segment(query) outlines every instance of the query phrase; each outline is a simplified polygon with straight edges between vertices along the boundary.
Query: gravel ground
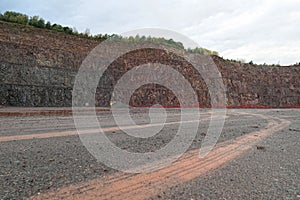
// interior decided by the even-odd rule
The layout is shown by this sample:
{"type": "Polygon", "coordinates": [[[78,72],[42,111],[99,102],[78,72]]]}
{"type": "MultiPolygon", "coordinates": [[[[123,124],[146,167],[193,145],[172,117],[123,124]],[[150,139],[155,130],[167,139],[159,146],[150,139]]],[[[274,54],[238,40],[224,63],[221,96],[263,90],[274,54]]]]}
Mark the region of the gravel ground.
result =
{"type": "MultiPolygon", "coordinates": [[[[299,122],[300,110],[239,110],[237,111],[255,112],[287,119],[293,122],[289,127],[273,135],[262,143],[263,149],[254,149],[242,157],[229,163],[225,166],[193,181],[171,188],[155,197],[161,199],[250,199],[254,198],[265,199],[296,199],[299,194],[299,142],[299,122]]],[[[105,166],[95,160],[82,144],[78,135],[43,139],[20,140],[1,142],[0,151],[0,199],[24,199],[38,193],[46,191],[99,177],[106,176],[116,171],[105,166]]],[[[71,117],[54,117],[1,117],[0,137],[16,135],[38,134],[68,130],[76,130],[71,117]]],[[[175,125],[166,125],[156,136],[146,139],[139,139],[128,136],[121,131],[112,131],[106,133],[110,140],[122,149],[134,152],[143,152],[154,151],[163,147],[173,138],[179,126],[175,125]]],[[[266,120],[247,115],[231,115],[236,111],[229,111],[223,131],[218,142],[226,141],[251,132],[259,130],[266,126],[266,120]]],[[[202,121],[197,135],[190,149],[199,148],[207,130],[208,126],[207,121],[202,121]]],[[[137,111],[133,111],[132,116],[136,124],[144,124],[149,122],[149,118],[137,111]]],[[[100,121],[107,127],[116,126],[110,114],[105,113],[98,116],[100,121]]],[[[172,108],[168,113],[167,122],[179,121],[178,110],[172,108]]],[[[210,115],[202,113],[203,119],[210,115]]]]}
{"type": "Polygon", "coordinates": [[[262,142],[257,146],[243,156],[229,163],[221,168],[187,183],[175,186],[154,197],[153,199],[242,199],[300,199],[300,144],[300,110],[269,110],[265,111],[259,110],[256,112],[278,117],[292,121],[290,126],[274,134],[262,142]]]}

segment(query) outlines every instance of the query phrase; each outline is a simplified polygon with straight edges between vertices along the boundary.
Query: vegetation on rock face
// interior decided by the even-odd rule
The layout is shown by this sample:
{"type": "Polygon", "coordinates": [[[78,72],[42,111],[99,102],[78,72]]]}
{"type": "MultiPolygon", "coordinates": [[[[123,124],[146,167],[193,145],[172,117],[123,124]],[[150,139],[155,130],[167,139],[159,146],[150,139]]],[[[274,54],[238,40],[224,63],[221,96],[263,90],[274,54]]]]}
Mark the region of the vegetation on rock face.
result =
{"type": "Polygon", "coordinates": [[[0,20],[8,22],[31,26],[39,28],[46,29],[73,35],[102,41],[111,38],[122,40],[124,42],[146,42],[165,45],[189,52],[204,55],[218,55],[218,52],[199,47],[197,47],[194,49],[185,49],[183,44],[181,42],[177,42],[172,39],[159,38],[142,36],[128,37],[125,38],[115,34],[110,35],[108,34],[103,34],[91,35],[88,28],[84,33],[79,33],[75,28],[71,28],[67,26],[63,26],[59,24],[49,22],[49,21],[45,22],[43,18],[36,16],[30,17],[24,14],[12,11],[7,11],[3,14],[0,13],[0,20]]]}
{"type": "Polygon", "coordinates": [[[191,53],[195,53],[203,55],[218,55],[218,52],[209,50],[208,49],[196,47],[197,48],[191,49],[189,48],[187,51],[191,53]]]}
{"type": "Polygon", "coordinates": [[[186,50],[181,42],[177,42],[172,39],[168,39],[160,37],[161,38],[153,37],[149,37],[136,35],[135,37],[131,36],[127,37],[123,37],[118,35],[114,35],[113,38],[114,41],[120,41],[130,43],[150,43],[160,45],[164,45],[175,48],[181,50],[186,50]]]}
{"type": "Polygon", "coordinates": [[[0,19],[6,21],[10,22],[17,23],[25,25],[29,24],[29,19],[27,15],[23,14],[10,11],[6,11],[3,15],[0,13],[0,19]]]}
{"type": "Polygon", "coordinates": [[[89,32],[90,31],[85,31],[85,33],[79,33],[74,27],[74,29],[67,26],[63,26],[59,24],[53,23],[55,24],[51,24],[51,22],[47,21],[47,22],[42,18],[38,16],[36,16],[30,17],[24,14],[12,11],[7,11],[3,14],[0,13],[0,20],[8,22],[20,24],[25,25],[29,25],[34,27],[52,30],[65,33],[84,37],[94,39],[100,40],[104,40],[108,38],[114,36],[112,35],[104,34],[100,34],[92,36],[89,32]]]}

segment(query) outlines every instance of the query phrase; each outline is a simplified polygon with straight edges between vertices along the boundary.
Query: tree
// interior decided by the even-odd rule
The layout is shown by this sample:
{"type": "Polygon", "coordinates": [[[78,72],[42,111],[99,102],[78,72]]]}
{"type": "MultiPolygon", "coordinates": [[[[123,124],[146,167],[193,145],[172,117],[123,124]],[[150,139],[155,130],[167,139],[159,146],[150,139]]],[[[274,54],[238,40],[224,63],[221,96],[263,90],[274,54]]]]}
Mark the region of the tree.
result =
{"type": "Polygon", "coordinates": [[[28,16],[26,15],[21,14],[16,16],[17,22],[21,24],[26,25],[28,24],[28,16]]]}
{"type": "Polygon", "coordinates": [[[51,29],[54,30],[61,32],[63,32],[63,27],[60,25],[55,23],[55,24],[52,25],[51,29]]]}
{"type": "Polygon", "coordinates": [[[85,37],[86,36],[90,36],[90,29],[88,28],[87,27],[85,31],[84,32],[85,37]]]}
{"type": "Polygon", "coordinates": [[[45,23],[44,19],[40,18],[37,23],[37,26],[36,27],[40,28],[44,28],[45,27],[45,23]]]}
{"type": "Polygon", "coordinates": [[[28,16],[24,14],[19,13],[11,11],[6,11],[3,16],[1,13],[1,19],[5,21],[16,23],[22,24],[26,25],[28,22],[28,16]]]}
{"type": "Polygon", "coordinates": [[[72,34],[73,32],[72,28],[70,28],[66,26],[62,28],[64,29],[63,30],[65,33],[72,34]]]}
{"type": "Polygon", "coordinates": [[[140,41],[145,42],[147,38],[143,35],[144,36],[140,37],[140,41]]]}
{"type": "Polygon", "coordinates": [[[212,51],[212,55],[214,55],[218,56],[220,54],[216,51],[212,51]]]}
{"type": "Polygon", "coordinates": [[[50,29],[51,29],[51,23],[48,21],[45,26],[45,28],[50,29]]]}
{"type": "Polygon", "coordinates": [[[38,16],[34,16],[30,18],[29,21],[29,25],[36,26],[37,26],[39,19],[39,17],[38,16]]]}

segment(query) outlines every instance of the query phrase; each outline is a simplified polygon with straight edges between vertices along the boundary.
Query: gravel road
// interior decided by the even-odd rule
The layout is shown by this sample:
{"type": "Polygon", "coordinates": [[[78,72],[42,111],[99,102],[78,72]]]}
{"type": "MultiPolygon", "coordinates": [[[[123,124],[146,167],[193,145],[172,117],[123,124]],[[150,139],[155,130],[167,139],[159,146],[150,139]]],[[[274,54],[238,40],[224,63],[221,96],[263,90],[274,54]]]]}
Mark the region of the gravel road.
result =
{"type": "MultiPolygon", "coordinates": [[[[300,159],[299,155],[300,149],[300,109],[241,110],[227,110],[227,116],[223,130],[218,140],[219,144],[239,138],[265,129],[269,122],[267,118],[257,117],[259,115],[286,120],[289,124],[265,138],[237,157],[223,164],[187,181],[177,182],[162,190],[158,190],[149,198],[154,199],[300,199],[300,159]]],[[[24,199],[41,194],[54,193],[60,188],[64,188],[96,179],[101,180],[106,177],[118,174],[117,170],[112,169],[97,161],[89,152],[82,143],[77,133],[72,116],[29,116],[27,117],[0,117],[1,124],[0,133],[1,150],[0,165],[0,199],[24,199]],[[55,136],[56,132],[61,134],[55,136]]],[[[109,128],[117,126],[111,114],[106,112],[97,115],[107,137],[120,148],[132,152],[153,152],[162,148],[172,140],[176,135],[179,125],[180,115],[179,109],[168,109],[167,114],[167,123],[157,135],[146,139],[128,136],[121,130],[109,128]]],[[[200,124],[195,139],[188,150],[192,151],[199,148],[205,137],[208,129],[209,110],[201,110],[200,124]]],[[[145,109],[132,111],[131,115],[134,121],[142,126],[136,130],[143,131],[143,126],[150,122],[149,115],[144,113],[145,109]]],[[[89,124],[86,124],[86,129],[89,129],[89,124]]]]}

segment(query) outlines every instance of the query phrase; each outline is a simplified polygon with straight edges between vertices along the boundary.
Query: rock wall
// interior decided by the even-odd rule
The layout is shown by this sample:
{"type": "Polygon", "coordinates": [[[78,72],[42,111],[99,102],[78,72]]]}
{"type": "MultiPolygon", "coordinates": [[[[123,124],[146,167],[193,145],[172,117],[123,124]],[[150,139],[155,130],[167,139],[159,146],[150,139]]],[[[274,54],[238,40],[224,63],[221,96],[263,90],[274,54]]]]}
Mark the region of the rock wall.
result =
{"type": "MultiPolygon", "coordinates": [[[[87,39],[61,33],[24,26],[0,22],[0,105],[11,106],[72,106],[72,91],[74,80],[81,63],[86,56],[99,42],[94,40],[87,39]]],[[[214,61],[222,75],[223,81],[227,89],[227,99],[229,107],[247,107],[251,106],[258,107],[294,107],[300,104],[300,66],[281,67],[277,66],[259,66],[226,61],[219,57],[213,56],[214,61]]],[[[127,71],[138,65],[157,62],[171,66],[182,74],[191,84],[198,96],[200,106],[206,107],[210,106],[210,97],[205,83],[202,78],[189,63],[182,58],[173,55],[162,50],[144,49],[124,55],[111,64],[106,72],[104,77],[100,80],[96,95],[96,106],[109,106],[112,90],[118,79],[127,71]]],[[[159,103],[165,106],[174,107],[180,106],[178,100],[172,91],[160,85],[150,84],[137,89],[131,98],[130,104],[134,106],[149,106],[159,103]]]]}
{"type": "Polygon", "coordinates": [[[11,106],[71,106],[72,92],[73,83],[78,69],[82,61],[86,56],[90,50],[96,46],[99,42],[57,32],[2,22],[0,22],[0,101],[0,105],[11,106]]]}
{"type": "Polygon", "coordinates": [[[230,106],[238,106],[245,107],[253,105],[271,107],[298,107],[300,103],[300,66],[258,66],[247,64],[234,63],[225,61],[219,58],[214,58],[215,62],[221,71],[224,82],[227,88],[228,104],[230,106]]]}

